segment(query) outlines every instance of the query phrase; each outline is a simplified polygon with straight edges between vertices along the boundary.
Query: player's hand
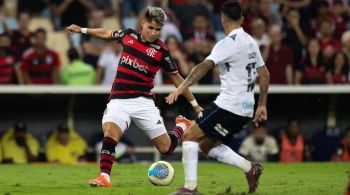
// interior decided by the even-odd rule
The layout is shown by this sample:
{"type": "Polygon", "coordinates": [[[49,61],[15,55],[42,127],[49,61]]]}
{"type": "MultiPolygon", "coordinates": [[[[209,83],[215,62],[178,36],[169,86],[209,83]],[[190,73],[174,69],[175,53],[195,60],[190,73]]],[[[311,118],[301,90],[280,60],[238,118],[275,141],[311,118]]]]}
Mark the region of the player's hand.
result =
{"type": "Polygon", "coordinates": [[[176,88],[176,90],[175,90],[166,97],[165,96],[166,102],[166,103],[171,104],[172,104],[177,101],[179,94],[180,96],[183,92],[183,89],[181,88],[176,88]]]}
{"type": "Polygon", "coordinates": [[[256,112],[255,111],[255,116],[253,120],[254,123],[257,128],[259,126],[259,122],[262,122],[267,120],[267,111],[266,106],[262,105],[260,105],[259,107],[258,105],[256,112]]]}
{"type": "Polygon", "coordinates": [[[202,112],[203,108],[201,106],[197,105],[198,106],[194,107],[195,112],[198,114],[201,112],[202,112]]]}
{"type": "Polygon", "coordinates": [[[73,24],[72,24],[65,29],[72,33],[80,33],[81,31],[81,27],[77,25],[73,24]]]}

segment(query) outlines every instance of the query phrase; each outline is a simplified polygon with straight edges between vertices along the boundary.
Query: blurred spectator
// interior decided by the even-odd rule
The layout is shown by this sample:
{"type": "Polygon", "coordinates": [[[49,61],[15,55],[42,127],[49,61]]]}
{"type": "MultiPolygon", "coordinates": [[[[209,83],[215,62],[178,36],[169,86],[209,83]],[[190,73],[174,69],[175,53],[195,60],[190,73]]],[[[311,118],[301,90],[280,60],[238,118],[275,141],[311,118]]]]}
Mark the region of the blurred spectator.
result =
{"type": "MultiPolygon", "coordinates": [[[[208,16],[202,13],[196,13],[193,17],[193,22],[192,26],[188,29],[186,34],[184,37],[185,41],[184,46],[185,44],[185,49],[189,56],[188,57],[189,61],[194,64],[197,64],[204,60],[208,55],[213,47],[215,43],[215,35],[209,30],[208,16]]],[[[206,75],[199,80],[198,84],[214,84],[214,74],[212,68],[206,75]]]]}
{"type": "Polygon", "coordinates": [[[314,150],[315,160],[320,161],[329,161],[332,159],[332,155],[336,154],[338,145],[341,140],[342,134],[340,128],[334,127],[328,127],[317,133],[315,134],[314,143],[314,150]]]}
{"type": "Polygon", "coordinates": [[[144,0],[120,0],[120,15],[121,19],[125,18],[126,17],[134,16],[138,16],[138,15],[144,6],[144,0]]]}
{"type": "Polygon", "coordinates": [[[50,4],[53,22],[58,30],[63,29],[69,25],[72,24],[76,24],[80,26],[88,26],[88,15],[91,11],[95,10],[95,7],[91,0],[50,0],[50,4]]]}
{"type": "Polygon", "coordinates": [[[295,75],[295,84],[321,84],[325,83],[325,70],[326,72],[325,64],[323,58],[322,52],[320,51],[320,47],[318,41],[315,39],[311,39],[308,44],[307,50],[306,57],[302,60],[297,68],[295,75]]]}
{"type": "Polygon", "coordinates": [[[70,48],[67,53],[70,63],[69,65],[62,68],[61,73],[61,83],[65,85],[94,85],[95,83],[96,74],[94,68],[90,65],[82,61],[79,55],[78,50],[74,48],[70,48]]]}
{"type": "Polygon", "coordinates": [[[285,35],[283,39],[283,43],[287,45],[292,49],[294,58],[293,61],[295,63],[299,63],[302,57],[303,49],[307,44],[307,38],[306,36],[307,28],[304,24],[306,23],[300,23],[300,15],[298,11],[294,9],[290,9],[287,13],[287,15],[285,19],[285,23],[283,27],[283,31],[285,35]]]}
{"type": "Polygon", "coordinates": [[[0,33],[9,33],[9,30],[17,29],[18,27],[17,20],[14,15],[14,14],[9,13],[9,12],[6,8],[5,0],[0,0],[0,33]]]}
{"type": "MultiPolygon", "coordinates": [[[[350,31],[345,31],[347,32],[344,32],[341,38],[342,48],[343,46],[343,51],[346,55],[348,60],[349,67],[350,65],[350,31]]],[[[347,79],[350,81],[350,69],[348,73],[347,79]]]]}
{"type": "Polygon", "coordinates": [[[23,0],[17,0],[17,9],[18,13],[24,12],[22,11],[28,12],[32,15],[40,15],[41,12],[47,8],[48,8],[48,1],[46,0],[37,0],[33,1],[23,0]]]}
{"type": "MultiPolygon", "coordinates": [[[[98,59],[101,53],[105,47],[107,43],[105,40],[99,39],[92,36],[90,36],[83,34],[82,37],[82,47],[84,55],[84,61],[89,64],[93,65],[94,68],[96,68],[98,59]]],[[[103,23],[104,17],[104,13],[101,11],[95,11],[93,12],[92,12],[89,18],[89,28],[101,28],[103,23]]]]}
{"type": "Polygon", "coordinates": [[[18,58],[21,59],[24,52],[33,45],[34,39],[34,35],[29,29],[30,16],[28,12],[20,12],[18,16],[18,20],[19,28],[18,30],[10,31],[11,41],[13,50],[15,51],[18,58]]]}
{"type": "Polygon", "coordinates": [[[341,37],[341,36],[344,32],[346,30],[347,16],[346,17],[347,12],[345,4],[342,0],[333,0],[333,5],[331,11],[331,17],[330,17],[333,22],[335,30],[334,35],[334,37],[341,37]]]}
{"type": "Polygon", "coordinates": [[[23,62],[21,69],[23,73],[25,83],[30,84],[54,84],[58,83],[59,79],[59,71],[60,61],[59,57],[57,53],[46,46],[47,33],[44,29],[40,28],[35,31],[35,45],[31,48],[26,51],[24,55],[23,62]]]}
{"type": "Polygon", "coordinates": [[[300,10],[305,8],[309,6],[312,2],[312,0],[277,0],[275,1],[279,3],[283,6],[282,11],[282,13],[285,13],[289,11],[287,10],[294,9],[300,10]]]}
{"type": "Polygon", "coordinates": [[[98,60],[98,65],[96,73],[96,84],[99,84],[111,87],[114,81],[115,77],[117,71],[118,63],[119,62],[122,50],[122,46],[119,44],[117,45],[111,45],[106,47],[102,52],[98,60]]]}
{"type": "Polygon", "coordinates": [[[278,147],[276,141],[272,136],[268,135],[268,131],[266,125],[262,124],[258,127],[254,128],[252,134],[245,139],[242,144],[239,150],[239,153],[251,161],[258,162],[264,162],[268,161],[277,160],[278,158],[278,147]]]}
{"type": "Polygon", "coordinates": [[[207,16],[205,19],[210,19],[203,22],[208,23],[207,21],[211,21],[210,13],[207,7],[198,0],[186,0],[186,2],[180,6],[178,10],[174,10],[177,17],[180,21],[180,29],[183,34],[187,32],[192,26],[194,22],[194,17],[199,14],[207,16]]]}
{"type": "Polygon", "coordinates": [[[23,84],[23,78],[20,69],[18,59],[16,56],[14,51],[10,49],[11,43],[10,37],[6,34],[0,34],[0,84],[13,84],[18,83],[23,84]]]}
{"type": "MultiPolygon", "coordinates": [[[[304,154],[309,151],[306,151],[306,147],[304,142],[304,138],[300,133],[300,125],[298,120],[294,118],[290,118],[288,122],[288,127],[287,131],[281,134],[280,137],[280,154],[279,154],[281,163],[282,162],[288,163],[291,162],[301,162],[305,161],[304,154]]],[[[309,153],[307,156],[308,156],[309,159],[309,153]]]]}
{"type": "MultiPolygon", "coordinates": [[[[122,137],[120,141],[118,143],[115,148],[115,158],[117,162],[122,163],[133,163],[137,161],[135,154],[134,144],[131,141],[124,137],[122,137]]],[[[99,162],[100,160],[100,155],[102,148],[102,140],[95,145],[96,159],[96,161],[99,162]]]]}
{"type": "Polygon", "coordinates": [[[13,128],[6,132],[1,139],[1,146],[3,154],[2,158],[4,163],[9,163],[22,164],[31,162],[35,161],[38,155],[39,149],[39,144],[35,138],[31,134],[27,132],[27,128],[25,124],[21,122],[15,123],[13,128]]]}
{"type": "Polygon", "coordinates": [[[189,73],[193,67],[193,65],[187,61],[187,57],[181,46],[180,42],[178,40],[175,36],[169,36],[165,41],[165,43],[167,46],[169,50],[171,56],[174,60],[177,65],[177,67],[181,76],[185,78],[189,73]]]}
{"type": "Polygon", "coordinates": [[[316,2],[314,6],[316,7],[316,15],[315,17],[310,19],[308,24],[310,28],[310,36],[313,37],[319,37],[319,34],[316,33],[318,32],[322,22],[326,20],[329,20],[329,5],[327,1],[316,1],[316,2]]]}
{"type": "MultiPolygon", "coordinates": [[[[244,15],[244,20],[242,26],[247,33],[251,34],[251,24],[254,19],[259,17],[259,1],[257,0],[248,0],[248,1],[245,7],[243,15],[244,15]]],[[[265,25],[266,27],[266,24],[265,25]]]]}
{"type": "Polygon", "coordinates": [[[251,23],[251,34],[252,36],[256,41],[259,47],[266,46],[268,43],[269,45],[269,38],[267,32],[266,34],[266,29],[264,21],[260,18],[255,18],[251,23]]]}
{"type": "Polygon", "coordinates": [[[114,12],[113,7],[112,0],[92,0],[93,3],[97,10],[103,11],[104,15],[106,16],[110,16],[117,15],[114,12]]]}
{"type": "Polygon", "coordinates": [[[339,41],[335,38],[334,37],[334,24],[328,19],[321,22],[320,33],[319,39],[321,50],[322,51],[325,62],[329,62],[330,59],[333,54],[341,49],[339,41]]]}
{"type": "Polygon", "coordinates": [[[85,151],[87,146],[86,142],[73,130],[68,128],[65,124],[61,124],[56,131],[54,131],[47,141],[46,148],[46,154],[48,162],[53,163],[74,164],[84,160],[85,151]]]}
{"type": "Polygon", "coordinates": [[[348,83],[348,79],[349,67],[349,60],[345,53],[343,52],[336,52],[331,59],[329,65],[326,75],[327,83],[330,84],[343,84],[348,83]]]}
{"type": "Polygon", "coordinates": [[[293,55],[292,50],[281,42],[283,37],[280,25],[272,25],[269,32],[269,37],[270,43],[266,45],[266,46],[262,48],[262,55],[266,63],[271,75],[270,80],[270,84],[292,84],[293,80],[293,55]]]}
{"type": "Polygon", "coordinates": [[[168,18],[165,22],[161,32],[161,37],[159,38],[163,41],[165,41],[168,37],[172,35],[176,36],[177,40],[182,43],[183,39],[177,24],[178,22],[178,20],[175,15],[172,11],[168,9],[164,9],[166,14],[168,18]]]}
{"type": "Polygon", "coordinates": [[[332,160],[335,161],[343,161],[350,162],[350,127],[348,127],[345,131],[345,135],[343,139],[341,140],[339,148],[338,148],[336,153],[333,157],[332,160]]]}

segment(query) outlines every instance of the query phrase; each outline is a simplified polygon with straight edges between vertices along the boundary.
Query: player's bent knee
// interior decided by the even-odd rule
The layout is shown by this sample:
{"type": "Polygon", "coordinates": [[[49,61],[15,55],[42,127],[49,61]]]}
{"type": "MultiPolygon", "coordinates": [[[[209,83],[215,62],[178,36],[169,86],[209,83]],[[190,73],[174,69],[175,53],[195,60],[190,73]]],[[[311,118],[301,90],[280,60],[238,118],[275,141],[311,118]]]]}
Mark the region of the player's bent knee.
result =
{"type": "Polygon", "coordinates": [[[122,135],[122,131],[119,126],[113,123],[107,122],[109,123],[104,123],[103,126],[104,137],[110,137],[118,141],[122,135]]]}

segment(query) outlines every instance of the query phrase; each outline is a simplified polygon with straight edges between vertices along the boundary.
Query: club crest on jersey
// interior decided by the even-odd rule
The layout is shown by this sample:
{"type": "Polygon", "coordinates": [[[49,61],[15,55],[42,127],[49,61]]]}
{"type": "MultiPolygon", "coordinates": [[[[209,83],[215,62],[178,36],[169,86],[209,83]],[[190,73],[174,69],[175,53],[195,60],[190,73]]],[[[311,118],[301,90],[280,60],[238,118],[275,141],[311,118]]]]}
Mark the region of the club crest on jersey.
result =
{"type": "Polygon", "coordinates": [[[151,44],[149,45],[158,50],[161,48],[159,45],[153,44],[151,44]]]}
{"type": "Polygon", "coordinates": [[[130,37],[131,36],[136,39],[138,39],[137,35],[133,33],[130,33],[130,37]]]}
{"type": "Polygon", "coordinates": [[[146,51],[148,56],[153,57],[154,57],[154,55],[158,52],[153,48],[148,48],[146,51]]]}

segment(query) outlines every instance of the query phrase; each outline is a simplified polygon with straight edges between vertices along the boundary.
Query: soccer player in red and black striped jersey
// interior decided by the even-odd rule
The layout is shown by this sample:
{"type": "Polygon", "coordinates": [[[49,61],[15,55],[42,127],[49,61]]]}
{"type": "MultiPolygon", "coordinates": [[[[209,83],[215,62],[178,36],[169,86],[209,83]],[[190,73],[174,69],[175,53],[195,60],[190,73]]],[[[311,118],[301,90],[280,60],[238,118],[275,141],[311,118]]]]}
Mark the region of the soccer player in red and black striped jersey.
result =
{"type": "MultiPolygon", "coordinates": [[[[73,24],[66,28],[69,32],[82,33],[99,38],[109,40],[113,40],[124,47],[119,63],[114,83],[111,90],[109,102],[103,116],[102,123],[104,135],[100,164],[100,175],[95,179],[89,181],[90,186],[111,186],[110,177],[111,170],[114,159],[115,147],[120,138],[125,130],[129,127],[131,120],[150,137],[153,143],[162,154],[167,154],[172,153],[177,145],[182,141],[182,137],[184,132],[190,124],[190,121],[183,117],[177,117],[176,122],[176,127],[167,133],[163,120],[159,113],[152,98],[154,94],[150,91],[154,86],[153,80],[158,70],[161,68],[166,71],[176,87],[184,80],[179,74],[176,66],[165,44],[159,39],[161,30],[166,19],[164,11],[160,8],[154,7],[149,7],[146,13],[145,17],[142,21],[142,31],[138,32],[132,29],[126,29],[117,31],[109,30],[102,28],[95,29],[89,28],[82,28],[73,24]]],[[[202,109],[196,102],[194,97],[188,88],[184,91],[184,95],[194,108],[198,114],[202,109]]]]}

